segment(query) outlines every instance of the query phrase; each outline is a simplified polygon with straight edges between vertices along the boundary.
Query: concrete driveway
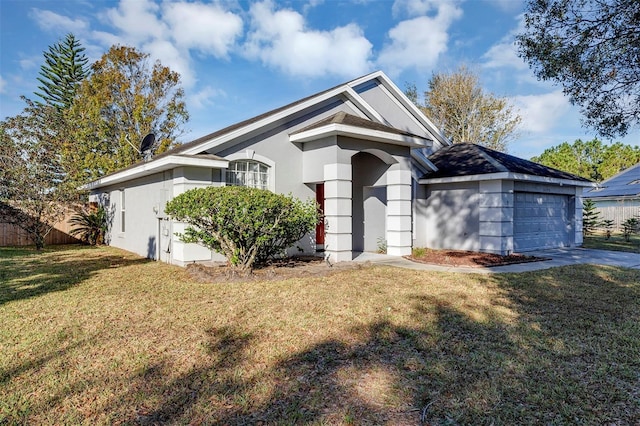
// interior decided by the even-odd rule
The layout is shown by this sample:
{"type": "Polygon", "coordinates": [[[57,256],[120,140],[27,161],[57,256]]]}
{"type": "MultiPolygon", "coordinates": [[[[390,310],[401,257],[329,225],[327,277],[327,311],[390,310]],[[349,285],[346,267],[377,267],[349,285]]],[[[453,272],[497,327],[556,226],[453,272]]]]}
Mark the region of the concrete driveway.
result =
{"type": "Polygon", "coordinates": [[[465,267],[452,267],[417,263],[403,258],[371,253],[361,253],[356,256],[354,262],[367,262],[416,270],[475,273],[514,273],[540,270],[560,266],[579,264],[595,264],[617,266],[629,268],[640,269],[640,253],[635,253],[577,248],[561,248],[528,252],[525,254],[548,259],[549,260],[494,267],[490,268],[482,267],[475,268],[465,267]]]}

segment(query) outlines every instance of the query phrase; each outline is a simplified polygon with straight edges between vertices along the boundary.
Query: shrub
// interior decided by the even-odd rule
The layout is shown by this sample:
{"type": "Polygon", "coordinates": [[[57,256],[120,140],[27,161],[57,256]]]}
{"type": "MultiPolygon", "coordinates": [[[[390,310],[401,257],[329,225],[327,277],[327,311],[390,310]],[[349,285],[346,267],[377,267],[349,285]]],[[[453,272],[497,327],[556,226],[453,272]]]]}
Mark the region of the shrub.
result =
{"type": "Polygon", "coordinates": [[[109,214],[103,206],[100,206],[96,209],[81,212],[73,216],[68,223],[74,225],[74,227],[70,232],[71,235],[79,237],[83,241],[91,245],[96,245],[104,243],[105,237],[108,231],[109,225],[109,214]]]}
{"type": "Polygon", "coordinates": [[[170,201],[165,208],[165,212],[178,220],[188,224],[185,233],[179,235],[183,242],[197,243],[225,255],[234,269],[243,274],[250,273],[256,263],[262,263],[268,259],[281,254],[289,247],[313,230],[320,218],[318,207],[314,200],[303,202],[295,198],[259,189],[232,186],[228,187],[208,187],[189,190],[170,201]]]}

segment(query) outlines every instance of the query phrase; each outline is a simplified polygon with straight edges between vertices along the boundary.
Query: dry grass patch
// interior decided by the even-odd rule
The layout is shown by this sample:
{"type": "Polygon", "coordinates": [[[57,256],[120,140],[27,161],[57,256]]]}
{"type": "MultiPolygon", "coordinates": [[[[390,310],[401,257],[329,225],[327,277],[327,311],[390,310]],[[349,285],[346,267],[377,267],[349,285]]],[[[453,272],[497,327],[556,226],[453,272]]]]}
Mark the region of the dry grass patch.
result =
{"type": "Polygon", "coordinates": [[[0,250],[0,422],[39,424],[254,424],[258,423],[367,424],[480,424],[548,423],[635,424],[640,417],[640,271],[588,266],[569,267],[524,274],[487,276],[425,272],[376,267],[347,270],[331,275],[283,280],[214,284],[192,281],[184,269],[147,261],[111,248],[54,249],[43,254],[0,250]]]}

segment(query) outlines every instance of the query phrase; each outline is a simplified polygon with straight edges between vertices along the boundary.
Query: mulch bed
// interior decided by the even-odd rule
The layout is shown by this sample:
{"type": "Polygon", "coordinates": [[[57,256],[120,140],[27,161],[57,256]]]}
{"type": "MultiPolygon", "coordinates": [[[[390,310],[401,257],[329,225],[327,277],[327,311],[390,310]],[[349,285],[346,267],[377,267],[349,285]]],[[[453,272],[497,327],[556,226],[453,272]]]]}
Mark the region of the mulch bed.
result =
{"type": "Polygon", "coordinates": [[[404,257],[416,262],[441,265],[445,266],[468,267],[491,267],[548,260],[548,258],[543,258],[518,254],[502,255],[469,251],[453,250],[439,250],[425,249],[423,254],[418,257],[414,255],[404,257]]]}
{"type": "MultiPolygon", "coordinates": [[[[194,263],[187,266],[187,271],[192,279],[201,282],[237,282],[281,280],[295,278],[326,276],[340,271],[368,267],[370,263],[342,262],[329,264],[322,258],[314,256],[298,256],[289,258],[275,260],[260,268],[254,269],[250,275],[246,276],[235,274],[225,262],[216,263],[207,265],[194,263]]],[[[404,256],[410,260],[422,263],[460,267],[492,267],[520,263],[540,261],[549,259],[517,254],[503,256],[495,254],[467,251],[426,249],[423,256],[404,256]]]]}

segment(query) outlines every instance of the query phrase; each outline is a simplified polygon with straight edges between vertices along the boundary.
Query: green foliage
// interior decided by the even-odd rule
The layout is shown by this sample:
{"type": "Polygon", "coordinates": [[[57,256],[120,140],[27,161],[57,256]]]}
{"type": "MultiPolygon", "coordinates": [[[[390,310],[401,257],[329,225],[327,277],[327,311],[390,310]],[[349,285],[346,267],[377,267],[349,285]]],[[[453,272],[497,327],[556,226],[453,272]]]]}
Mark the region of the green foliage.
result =
{"type": "Polygon", "coordinates": [[[72,172],[74,180],[80,184],[141,161],[141,154],[136,150],[146,133],[155,133],[157,143],[152,148],[153,153],[161,153],[176,144],[176,140],[183,132],[182,126],[188,119],[179,74],[157,62],[149,64],[149,55],[130,47],[114,46],[92,66],[92,75],[83,81],[79,87],[76,98],[66,116],[67,120],[75,124],[62,153],[72,172]]]}
{"type": "Polygon", "coordinates": [[[596,228],[600,225],[600,212],[596,210],[596,206],[594,202],[590,199],[585,199],[583,203],[583,235],[590,235],[594,233],[596,228]]]}
{"type": "Polygon", "coordinates": [[[73,216],[69,221],[74,227],[70,232],[71,235],[79,237],[83,241],[91,245],[96,245],[103,244],[109,228],[110,223],[108,211],[102,206],[100,206],[96,209],[91,209],[83,211],[73,216]]]}
{"type": "Polygon", "coordinates": [[[170,201],[164,211],[174,218],[189,225],[181,237],[184,242],[197,243],[225,255],[231,264],[238,272],[249,273],[255,264],[281,254],[289,247],[314,229],[320,218],[317,204],[313,201],[303,202],[292,197],[253,188],[229,186],[200,188],[189,190],[170,201]]]}
{"type": "Polygon", "coordinates": [[[600,222],[600,226],[605,230],[605,234],[606,238],[607,239],[611,238],[611,233],[613,228],[614,222],[612,219],[605,219],[600,222]]]}
{"type": "Polygon", "coordinates": [[[407,96],[422,109],[429,118],[435,122],[454,143],[476,143],[500,151],[506,151],[508,143],[516,137],[521,118],[513,109],[506,98],[501,98],[485,91],[481,87],[478,75],[462,65],[455,72],[434,74],[428,82],[428,90],[424,93],[425,105],[420,105],[417,101],[417,90],[415,86],[410,84],[405,89],[407,96]]]}
{"type": "Polygon", "coordinates": [[[518,37],[519,53],[530,65],[539,79],[561,83],[564,92],[574,104],[579,105],[586,125],[598,131],[601,136],[612,137],[625,134],[640,120],[640,18],[640,2],[636,0],[529,0],[524,17],[525,29],[518,37]]]}
{"type": "Polygon", "coordinates": [[[572,145],[566,142],[546,150],[538,157],[532,157],[532,161],[596,181],[601,181],[609,178],[623,170],[640,162],[640,148],[623,144],[619,142],[608,145],[596,138],[589,141],[576,140],[572,145]]]}
{"type": "Polygon", "coordinates": [[[80,44],[73,34],[69,33],[65,39],[49,47],[48,51],[44,52],[45,62],[41,67],[38,79],[41,85],[37,87],[41,92],[34,92],[48,105],[64,109],[69,108],[73,101],[78,84],[87,77],[89,73],[87,65],[88,59],[83,53],[85,49],[80,44]]]}
{"type": "Polygon", "coordinates": [[[631,217],[633,218],[629,218],[622,223],[623,229],[623,235],[626,241],[630,241],[631,235],[637,233],[640,225],[640,221],[635,217],[631,217]]]}
{"type": "Polygon", "coordinates": [[[65,125],[56,107],[43,104],[37,104],[24,98],[28,105],[21,114],[7,119],[0,124],[0,219],[5,222],[14,224],[25,231],[38,249],[43,249],[45,238],[55,224],[63,218],[68,203],[75,201],[80,195],[74,187],[67,185],[59,151],[62,142],[60,137],[65,125]]]}

